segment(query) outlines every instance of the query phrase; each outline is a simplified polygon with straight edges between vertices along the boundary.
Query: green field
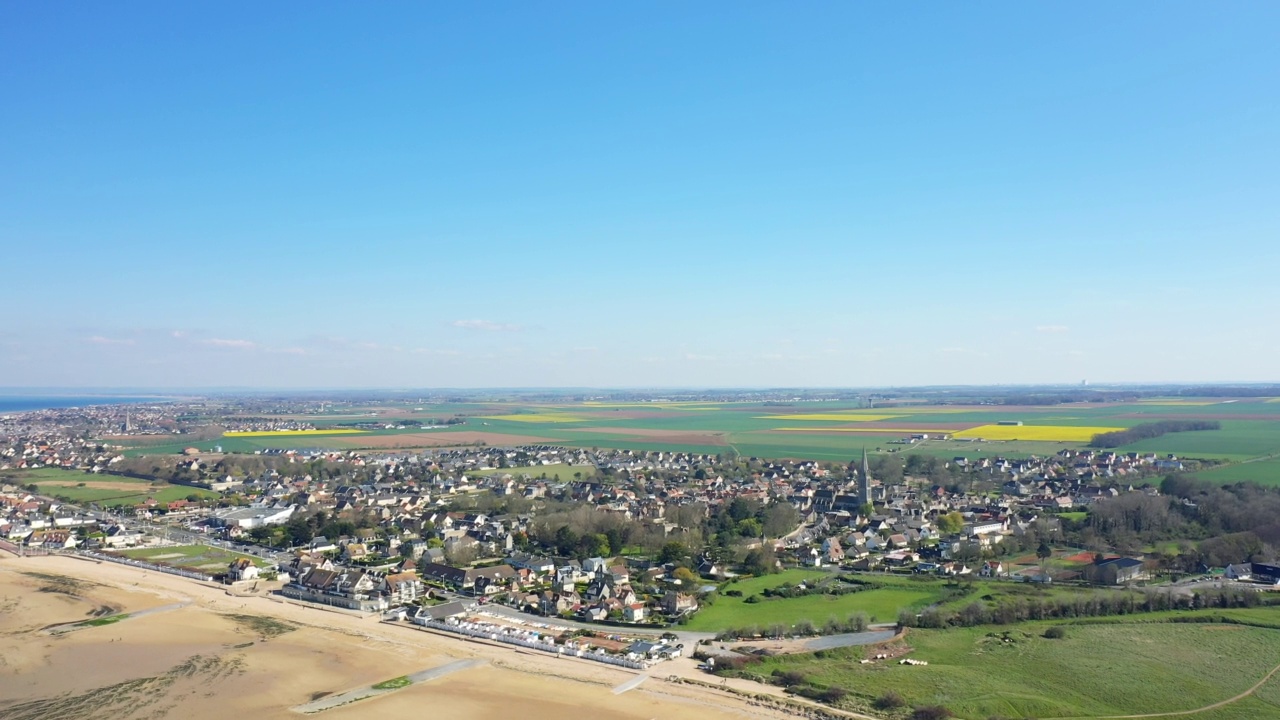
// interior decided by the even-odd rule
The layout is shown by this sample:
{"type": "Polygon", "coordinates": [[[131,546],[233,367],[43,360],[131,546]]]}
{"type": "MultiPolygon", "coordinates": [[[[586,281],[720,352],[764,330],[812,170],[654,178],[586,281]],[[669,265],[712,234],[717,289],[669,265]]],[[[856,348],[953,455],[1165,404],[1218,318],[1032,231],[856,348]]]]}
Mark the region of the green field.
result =
{"type": "Polygon", "coordinates": [[[936,601],[943,595],[941,581],[915,582],[906,578],[883,578],[890,586],[838,596],[817,594],[794,598],[764,598],[758,603],[747,603],[746,599],[769,588],[830,577],[830,573],[819,570],[793,569],[778,574],[749,579],[724,585],[722,590],[742,591],[742,597],[730,597],[721,593],[713,604],[698,611],[684,628],[691,631],[716,632],[727,629],[780,624],[789,626],[805,620],[820,624],[833,617],[842,620],[857,612],[864,612],[875,622],[894,622],[901,608],[918,608],[936,601]]]}
{"type": "Polygon", "coordinates": [[[305,420],[325,429],[364,420],[403,417],[466,417],[466,423],[427,431],[412,429],[377,429],[358,436],[227,437],[204,441],[142,442],[126,454],[172,454],[192,445],[204,451],[248,452],[293,448],[354,449],[366,438],[372,448],[381,437],[426,433],[443,438],[459,433],[459,445],[474,444],[477,432],[503,436],[492,444],[513,444],[512,437],[572,446],[646,450],[680,450],[714,454],[733,450],[745,457],[847,460],[867,448],[877,452],[917,453],[941,457],[999,455],[1013,458],[1054,453],[1062,449],[1084,447],[1081,442],[1015,441],[969,442],[933,439],[913,444],[896,443],[911,433],[947,434],[1004,421],[1020,421],[1027,426],[1124,427],[1165,419],[1204,419],[1221,421],[1221,430],[1174,433],[1116,449],[1121,452],[1136,451],[1238,461],[1280,453],[1280,404],[1257,399],[1233,401],[1209,398],[1198,400],[1178,399],[1110,405],[1101,403],[1036,407],[979,405],[954,405],[860,408],[856,402],[735,403],[585,403],[483,402],[425,406],[419,412],[410,404],[364,408],[381,413],[377,418],[361,415],[361,408],[348,407],[329,415],[289,415],[280,419],[305,420]]]}
{"type": "Polygon", "coordinates": [[[1280,457],[1252,462],[1237,463],[1214,468],[1196,473],[1197,477],[1203,480],[1224,484],[1240,482],[1253,482],[1265,485],[1280,485],[1280,457]]]}
{"type": "Polygon", "coordinates": [[[0,475],[10,481],[24,485],[36,484],[41,494],[61,499],[67,502],[83,504],[93,503],[109,507],[138,505],[151,497],[162,504],[196,495],[202,498],[218,498],[218,493],[196,488],[165,483],[152,483],[141,479],[110,475],[93,474],[56,468],[39,468],[30,470],[6,471],[0,475]]]}
{"type": "MultiPolygon", "coordinates": [[[[1114,622],[1103,625],[1066,625],[1066,639],[1050,640],[1041,636],[1048,623],[1028,623],[1021,626],[911,631],[904,641],[912,648],[906,657],[929,662],[928,666],[904,666],[892,661],[860,665],[861,649],[853,648],[816,655],[775,656],[744,671],[766,677],[776,670],[800,672],[816,687],[841,687],[851,692],[841,706],[862,709],[887,691],[897,692],[911,705],[944,705],[962,718],[1010,717],[1071,718],[1186,711],[1223,701],[1249,689],[1280,663],[1280,630],[1234,625],[1114,622]]],[[[1280,717],[1280,677],[1275,678],[1255,697],[1237,707],[1225,706],[1218,714],[1193,717],[1280,717]]],[[[1280,610],[1263,610],[1280,619],[1280,610]]]]}
{"type": "Polygon", "coordinates": [[[118,554],[130,558],[150,562],[155,564],[213,574],[225,570],[232,561],[241,558],[247,558],[259,567],[267,567],[272,563],[262,558],[205,545],[192,545],[121,550],[118,554]]]}

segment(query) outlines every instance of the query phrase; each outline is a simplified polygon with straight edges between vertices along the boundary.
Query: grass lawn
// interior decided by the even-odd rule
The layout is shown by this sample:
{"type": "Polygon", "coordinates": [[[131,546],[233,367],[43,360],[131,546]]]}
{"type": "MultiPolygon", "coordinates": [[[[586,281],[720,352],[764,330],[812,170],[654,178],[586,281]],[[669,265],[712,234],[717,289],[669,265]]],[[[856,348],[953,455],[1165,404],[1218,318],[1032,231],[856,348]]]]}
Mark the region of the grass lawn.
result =
{"type": "MultiPolygon", "coordinates": [[[[875,698],[891,690],[900,694],[909,704],[944,705],[963,718],[983,718],[991,716],[1059,718],[1189,710],[1222,701],[1248,689],[1280,662],[1280,631],[1243,626],[1158,623],[1141,624],[1067,625],[1065,639],[1051,640],[1040,637],[1049,623],[1028,623],[1020,626],[911,631],[905,640],[913,648],[908,657],[929,662],[928,666],[905,666],[894,663],[859,664],[860,648],[816,655],[779,656],[749,667],[746,672],[769,675],[774,669],[803,672],[814,685],[843,687],[851,692],[844,705],[864,708],[875,698]],[[1007,631],[1012,643],[1000,636],[1007,631]]],[[[1273,685],[1280,684],[1280,678],[1265,686],[1267,693],[1245,707],[1255,710],[1280,700],[1273,685]]],[[[1277,717],[1272,711],[1251,717],[1277,717]]]]}
{"type": "Polygon", "coordinates": [[[268,567],[271,563],[267,560],[256,556],[243,554],[211,546],[197,544],[193,545],[147,548],[120,551],[119,554],[133,559],[144,560],[155,564],[201,572],[211,572],[223,570],[235,559],[247,558],[259,567],[268,567]]]}
{"type": "Polygon", "coordinates": [[[857,612],[865,612],[876,622],[894,622],[901,608],[924,606],[937,600],[942,594],[942,581],[916,583],[903,578],[884,578],[891,586],[838,596],[818,594],[794,598],[762,598],[759,603],[747,603],[746,599],[769,588],[829,577],[830,573],[819,570],[793,569],[778,574],[726,584],[712,606],[701,609],[683,629],[702,632],[717,632],[724,629],[777,624],[791,625],[806,620],[819,624],[834,616],[842,620],[857,612]],[[743,592],[743,597],[730,597],[723,594],[723,590],[736,590],[743,592]]]}

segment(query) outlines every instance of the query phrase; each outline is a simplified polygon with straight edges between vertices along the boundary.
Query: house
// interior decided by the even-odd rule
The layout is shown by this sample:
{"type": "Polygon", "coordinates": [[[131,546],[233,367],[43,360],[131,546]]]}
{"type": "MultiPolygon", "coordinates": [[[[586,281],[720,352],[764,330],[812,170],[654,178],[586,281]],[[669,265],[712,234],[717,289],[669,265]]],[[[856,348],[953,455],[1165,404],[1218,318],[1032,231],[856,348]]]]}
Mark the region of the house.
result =
{"type": "Polygon", "coordinates": [[[1224,577],[1229,580],[1246,581],[1251,580],[1253,576],[1251,563],[1229,565],[1225,568],[1224,577]]]}
{"type": "Polygon", "coordinates": [[[674,591],[667,591],[664,596],[662,602],[662,609],[669,615],[678,615],[695,612],[698,608],[697,596],[690,594],[681,593],[674,591]]]}
{"type": "Polygon", "coordinates": [[[415,624],[424,625],[429,621],[442,621],[449,618],[464,615],[469,610],[469,605],[462,601],[454,601],[431,607],[424,607],[417,611],[412,620],[415,624]]]}
{"type": "Polygon", "coordinates": [[[105,535],[102,539],[102,544],[108,547],[130,547],[138,544],[146,536],[141,531],[128,529],[122,525],[114,525],[107,529],[105,535]]]}
{"type": "Polygon", "coordinates": [[[342,569],[327,570],[312,568],[282,588],[281,593],[288,598],[320,603],[367,612],[379,612],[387,610],[390,605],[385,595],[379,591],[380,581],[370,574],[362,570],[342,569]]]}
{"type": "Polygon", "coordinates": [[[260,573],[259,569],[249,558],[240,558],[231,562],[228,568],[227,575],[228,579],[232,582],[244,581],[257,579],[260,573]]]}
{"type": "Polygon", "coordinates": [[[390,606],[411,604],[423,595],[424,585],[414,572],[402,572],[385,576],[382,580],[382,590],[390,606]]]}
{"type": "Polygon", "coordinates": [[[423,563],[418,569],[420,575],[424,578],[441,582],[461,592],[470,592],[474,594],[493,594],[508,586],[515,584],[517,577],[515,569],[506,564],[485,568],[464,569],[435,563],[423,563]]]}
{"type": "Polygon", "coordinates": [[[645,620],[647,613],[647,607],[642,603],[634,602],[624,606],[623,611],[623,617],[624,621],[632,623],[638,623],[645,620]]]}
{"type": "Polygon", "coordinates": [[[508,559],[508,564],[517,569],[528,569],[533,573],[539,575],[547,575],[555,572],[556,568],[554,561],[549,558],[529,555],[517,554],[508,559]]]}

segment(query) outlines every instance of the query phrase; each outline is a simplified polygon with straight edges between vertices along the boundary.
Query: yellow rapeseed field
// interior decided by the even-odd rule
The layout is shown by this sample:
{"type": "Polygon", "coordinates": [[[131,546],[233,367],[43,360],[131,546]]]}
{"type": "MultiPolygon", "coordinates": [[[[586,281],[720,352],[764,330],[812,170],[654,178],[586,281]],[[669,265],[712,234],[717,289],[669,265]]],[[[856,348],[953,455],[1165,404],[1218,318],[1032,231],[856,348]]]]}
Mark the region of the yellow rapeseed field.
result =
{"type": "Polygon", "coordinates": [[[369,431],[354,429],[306,429],[304,430],[245,431],[227,431],[222,434],[226,437],[261,437],[311,435],[332,435],[363,434],[369,431]]]}
{"type": "Polygon", "coordinates": [[[1028,425],[1017,426],[1009,425],[984,425],[953,433],[954,438],[980,438],[988,440],[1010,440],[1068,442],[1088,442],[1097,434],[1125,430],[1119,427],[1028,425]]]}

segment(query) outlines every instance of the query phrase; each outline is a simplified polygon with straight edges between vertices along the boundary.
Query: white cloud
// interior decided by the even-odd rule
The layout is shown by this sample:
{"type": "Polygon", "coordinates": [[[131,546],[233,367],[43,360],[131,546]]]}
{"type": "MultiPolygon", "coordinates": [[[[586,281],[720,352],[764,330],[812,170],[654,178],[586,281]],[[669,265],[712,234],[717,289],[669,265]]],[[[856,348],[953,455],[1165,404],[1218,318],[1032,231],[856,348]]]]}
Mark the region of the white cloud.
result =
{"type": "Polygon", "coordinates": [[[519,331],[521,327],[514,324],[510,324],[500,323],[488,320],[472,319],[464,319],[462,320],[455,320],[450,323],[453,327],[494,332],[502,332],[519,331]]]}
{"type": "Polygon", "coordinates": [[[88,343],[100,345],[134,345],[135,341],[131,339],[116,339],[97,335],[87,338],[88,343]]]}
{"type": "Polygon", "coordinates": [[[173,330],[169,333],[171,337],[177,339],[182,339],[187,337],[187,332],[182,330],[173,330]]]}
{"type": "Polygon", "coordinates": [[[1069,327],[1062,325],[1041,325],[1035,327],[1036,332],[1043,333],[1064,333],[1069,331],[1069,327]]]}
{"type": "Polygon", "coordinates": [[[248,340],[238,339],[231,339],[212,338],[200,341],[201,344],[218,347],[237,349],[252,349],[256,347],[256,343],[248,340]]]}

